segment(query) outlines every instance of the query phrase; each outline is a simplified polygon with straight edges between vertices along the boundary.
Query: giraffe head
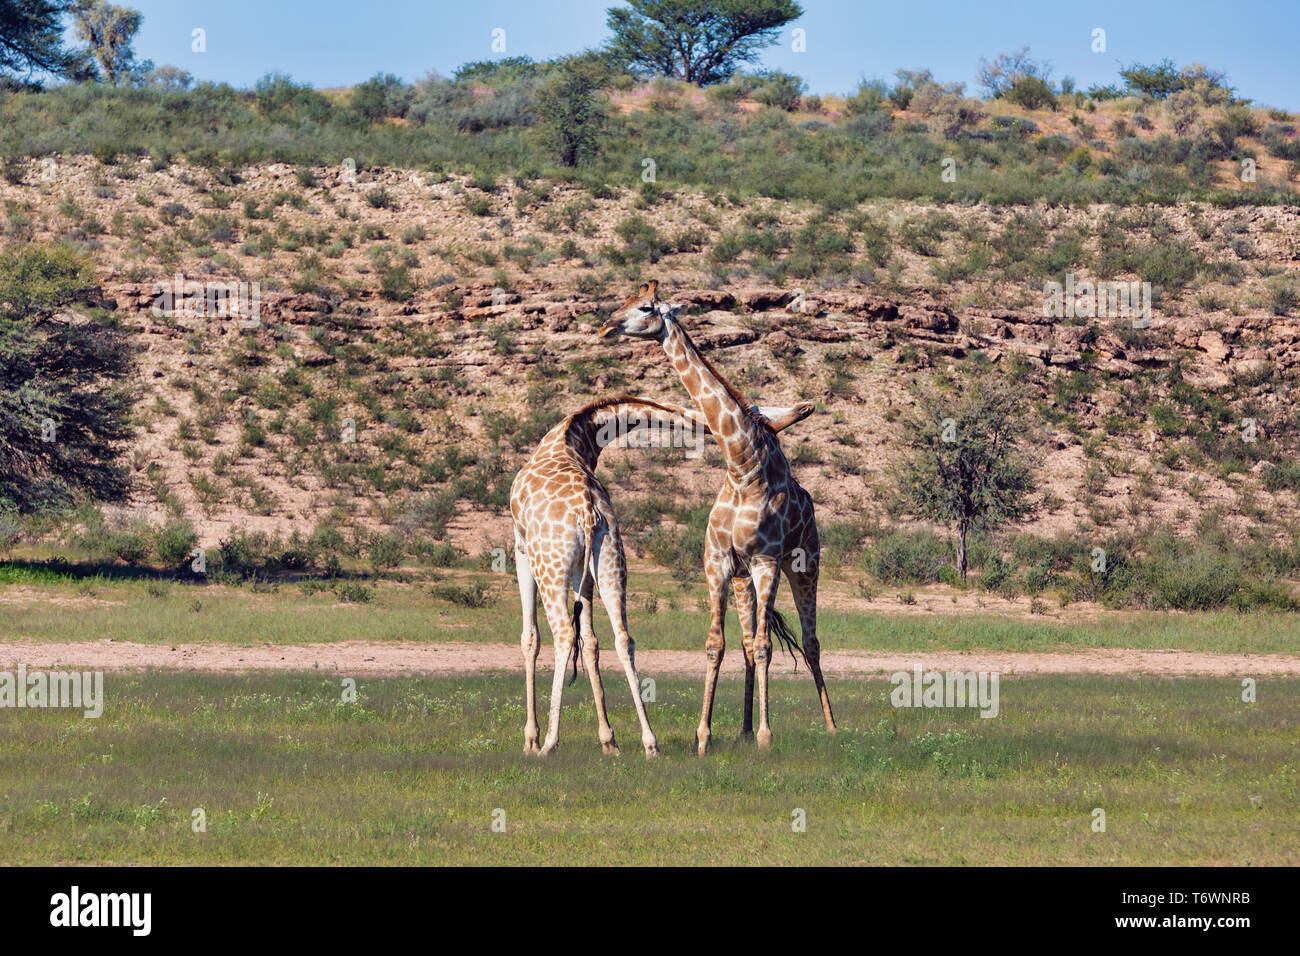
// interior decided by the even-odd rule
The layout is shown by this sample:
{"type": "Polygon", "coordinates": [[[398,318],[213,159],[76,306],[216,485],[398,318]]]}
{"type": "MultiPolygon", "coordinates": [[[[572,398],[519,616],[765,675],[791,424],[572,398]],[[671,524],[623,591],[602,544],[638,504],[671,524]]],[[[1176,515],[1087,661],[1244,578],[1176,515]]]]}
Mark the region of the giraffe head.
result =
{"type": "Polygon", "coordinates": [[[780,432],[791,425],[803,420],[815,411],[815,404],[811,402],[801,402],[791,407],[779,407],[752,405],[751,410],[757,417],[775,432],[780,432]]]}
{"type": "Polygon", "coordinates": [[[629,298],[617,309],[613,311],[598,333],[601,338],[617,334],[641,338],[662,339],[666,331],[668,322],[676,317],[683,307],[659,302],[657,298],[657,279],[642,284],[634,295],[629,298]]]}

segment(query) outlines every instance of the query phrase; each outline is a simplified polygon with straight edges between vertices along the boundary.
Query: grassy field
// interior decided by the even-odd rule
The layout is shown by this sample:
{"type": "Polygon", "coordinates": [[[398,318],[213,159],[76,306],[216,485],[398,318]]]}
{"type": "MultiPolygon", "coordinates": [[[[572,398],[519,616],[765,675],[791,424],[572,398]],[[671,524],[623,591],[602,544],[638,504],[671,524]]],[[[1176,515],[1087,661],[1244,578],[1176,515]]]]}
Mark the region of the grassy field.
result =
{"type": "Polygon", "coordinates": [[[982,720],[974,710],[893,710],[884,681],[837,682],[833,688],[842,733],[828,739],[805,680],[774,682],[775,744],[767,756],[738,740],[740,685],[723,681],[714,729],[716,750],[703,761],[687,754],[698,715],[698,682],[662,681],[650,713],[665,756],[649,763],[640,755],[630,701],[614,687],[611,717],[625,752],[620,758],[600,756],[588,687],[567,690],[561,750],[545,761],[522,756],[521,680],[509,678],[363,680],[356,704],[341,703],[339,685],[318,675],[230,676],[154,674],[106,677],[107,708],[98,721],[61,711],[0,710],[0,863],[466,863],[1267,864],[1300,864],[1300,783],[1294,731],[1300,720],[1300,681],[1261,682],[1258,704],[1243,704],[1237,681],[1056,678],[1003,681],[1000,716],[982,720]],[[191,832],[192,809],[206,810],[207,832],[191,832]],[[1094,807],[1107,811],[1106,832],[1091,829],[1094,807]],[[796,809],[806,812],[806,833],[791,829],[796,809]],[[505,833],[491,830],[497,809],[504,811],[505,833]]]}
{"type": "MultiPolygon", "coordinates": [[[[520,610],[513,576],[485,574],[454,580],[485,582],[490,588],[486,607],[466,607],[433,594],[429,584],[367,584],[371,597],[366,603],[343,603],[332,590],[314,591],[291,582],[275,587],[163,584],[129,580],[39,581],[5,589],[3,638],[45,641],[113,640],[163,644],[214,642],[242,645],[366,640],[515,642],[520,632],[520,610]]],[[[919,608],[928,600],[936,610],[902,615],[897,594],[883,592],[861,610],[821,609],[818,633],[825,648],[891,651],[984,649],[1025,651],[1088,647],[1113,647],[1244,653],[1300,653],[1300,616],[1276,612],[1087,612],[1076,607],[1030,616],[995,596],[987,596],[987,609],[978,613],[946,613],[951,598],[935,587],[933,597],[922,594],[919,608]]],[[[682,589],[662,575],[635,571],[630,580],[629,618],[633,636],[642,648],[701,649],[707,629],[703,586],[682,589]],[[652,593],[658,596],[652,611],[643,598],[652,593]]],[[[603,611],[595,622],[603,643],[610,639],[603,611]]],[[[794,618],[787,591],[783,590],[777,604],[794,618]]],[[[729,634],[739,637],[734,614],[728,624],[729,634]]]]}

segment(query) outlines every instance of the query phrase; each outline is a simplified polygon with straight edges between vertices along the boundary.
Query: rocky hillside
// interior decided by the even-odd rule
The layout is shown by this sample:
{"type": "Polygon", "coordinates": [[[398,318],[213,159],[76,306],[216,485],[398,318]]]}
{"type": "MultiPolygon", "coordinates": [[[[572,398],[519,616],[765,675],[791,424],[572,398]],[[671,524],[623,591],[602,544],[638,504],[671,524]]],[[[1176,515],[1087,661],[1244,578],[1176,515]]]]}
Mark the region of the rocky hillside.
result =
{"type": "MultiPolygon", "coordinates": [[[[599,394],[617,389],[682,403],[686,396],[654,346],[596,339],[599,318],[638,282],[655,276],[666,299],[686,303],[691,334],[741,390],[771,403],[816,399],[820,412],[791,430],[784,443],[826,524],[903,521],[892,492],[899,450],[897,419],[914,381],[987,361],[1033,386],[1041,507],[1024,529],[1048,537],[1163,526],[1189,534],[1208,519],[1238,534],[1291,537],[1298,529],[1294,390],[1300,363],[1300,211],[1294,208],[942,206],[883,201],[839,211],[766,199],[743,203],[687,191],[584,190],[561,184],[381,170],[271,166],[248,168],[228,182],[181,163],[71,157],[30,166],[0,186],[6,241],[71,241],[92,251],[103,276],[103,298],[141,347],[132,513],[186,515],[209,546],[242,529],[308,535],[318,526],[351,540],[387,531],[479,552],[509,540],[505,498],[512,475],[550,423],[599,394]],[[1065,279],[1152,282],[1156,302],[1147,328],[1125,318],[1047,318],[1043,284],[1065,279]],[[256,283],[261,319],[157,311],[159,282],[256,283]]],[[[716,455],[689,462],[678,452],[611,451],[602,468],[635,534],[686,519],[682,506],[707,504],[717,483],[716,455]]]]}

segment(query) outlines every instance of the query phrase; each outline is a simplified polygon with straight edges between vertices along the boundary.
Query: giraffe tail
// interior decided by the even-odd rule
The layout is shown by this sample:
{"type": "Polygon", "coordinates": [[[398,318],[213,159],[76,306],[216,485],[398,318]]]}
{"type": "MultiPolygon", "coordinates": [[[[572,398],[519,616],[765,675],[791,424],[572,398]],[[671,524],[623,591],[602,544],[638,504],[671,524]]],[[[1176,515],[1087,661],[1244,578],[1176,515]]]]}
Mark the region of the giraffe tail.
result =
{"type": "Polygon", "coordinates": [[[807,666],[807,659],[802,649],[801,643],[797,641],[793,632],[784,617],[773,607],[769,613],[769,635],[775,637],[786,649],[791,655],[797,671],[798,660],[802,658],[807,666]]]}
{"type": "MultiPolygon", "coordinates": [[[[572,674],[568,682],[569,686],[577,681],[582,645],[581,617],[583,610],[583,604],[581,598],[575,600],[573,613],[574,635],[574,641],[572,674]]],[[[591,564],[594,548],[595,527],[593,523],[587,527],[585,534],[584,553],[582,566],[584,577],[591,572],[591,564]]]]}
{"type": "Polygon", "coordinates": [[[570,686],[577,681],[579,659],[582,647],[581,624],[581,617],[583,606],[581,599],[577,599],[574,604],[573,618],[575,641],[573,652],[572,674],[568,682],[570,686]]]}

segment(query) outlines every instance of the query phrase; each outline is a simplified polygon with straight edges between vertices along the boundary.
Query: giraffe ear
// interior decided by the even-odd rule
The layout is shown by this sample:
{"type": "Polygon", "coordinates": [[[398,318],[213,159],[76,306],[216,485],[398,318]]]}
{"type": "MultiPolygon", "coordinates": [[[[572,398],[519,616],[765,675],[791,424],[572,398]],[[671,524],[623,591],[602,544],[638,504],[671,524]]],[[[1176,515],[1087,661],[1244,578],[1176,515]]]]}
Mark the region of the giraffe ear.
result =
{"type": "Polygon", "coordinates": [[[643,283],[639,286],[637,296],[640,297],[644,296],[649,291],[650,287],[647,283],[643,283]]]}
{"type": "Polygon", "coordinates": [[[651,280],[647,286],[643,286],[643,291],[648,291],[648,292],[652,298],[656,297],[658,284],[657,280],[651,280]]]}

